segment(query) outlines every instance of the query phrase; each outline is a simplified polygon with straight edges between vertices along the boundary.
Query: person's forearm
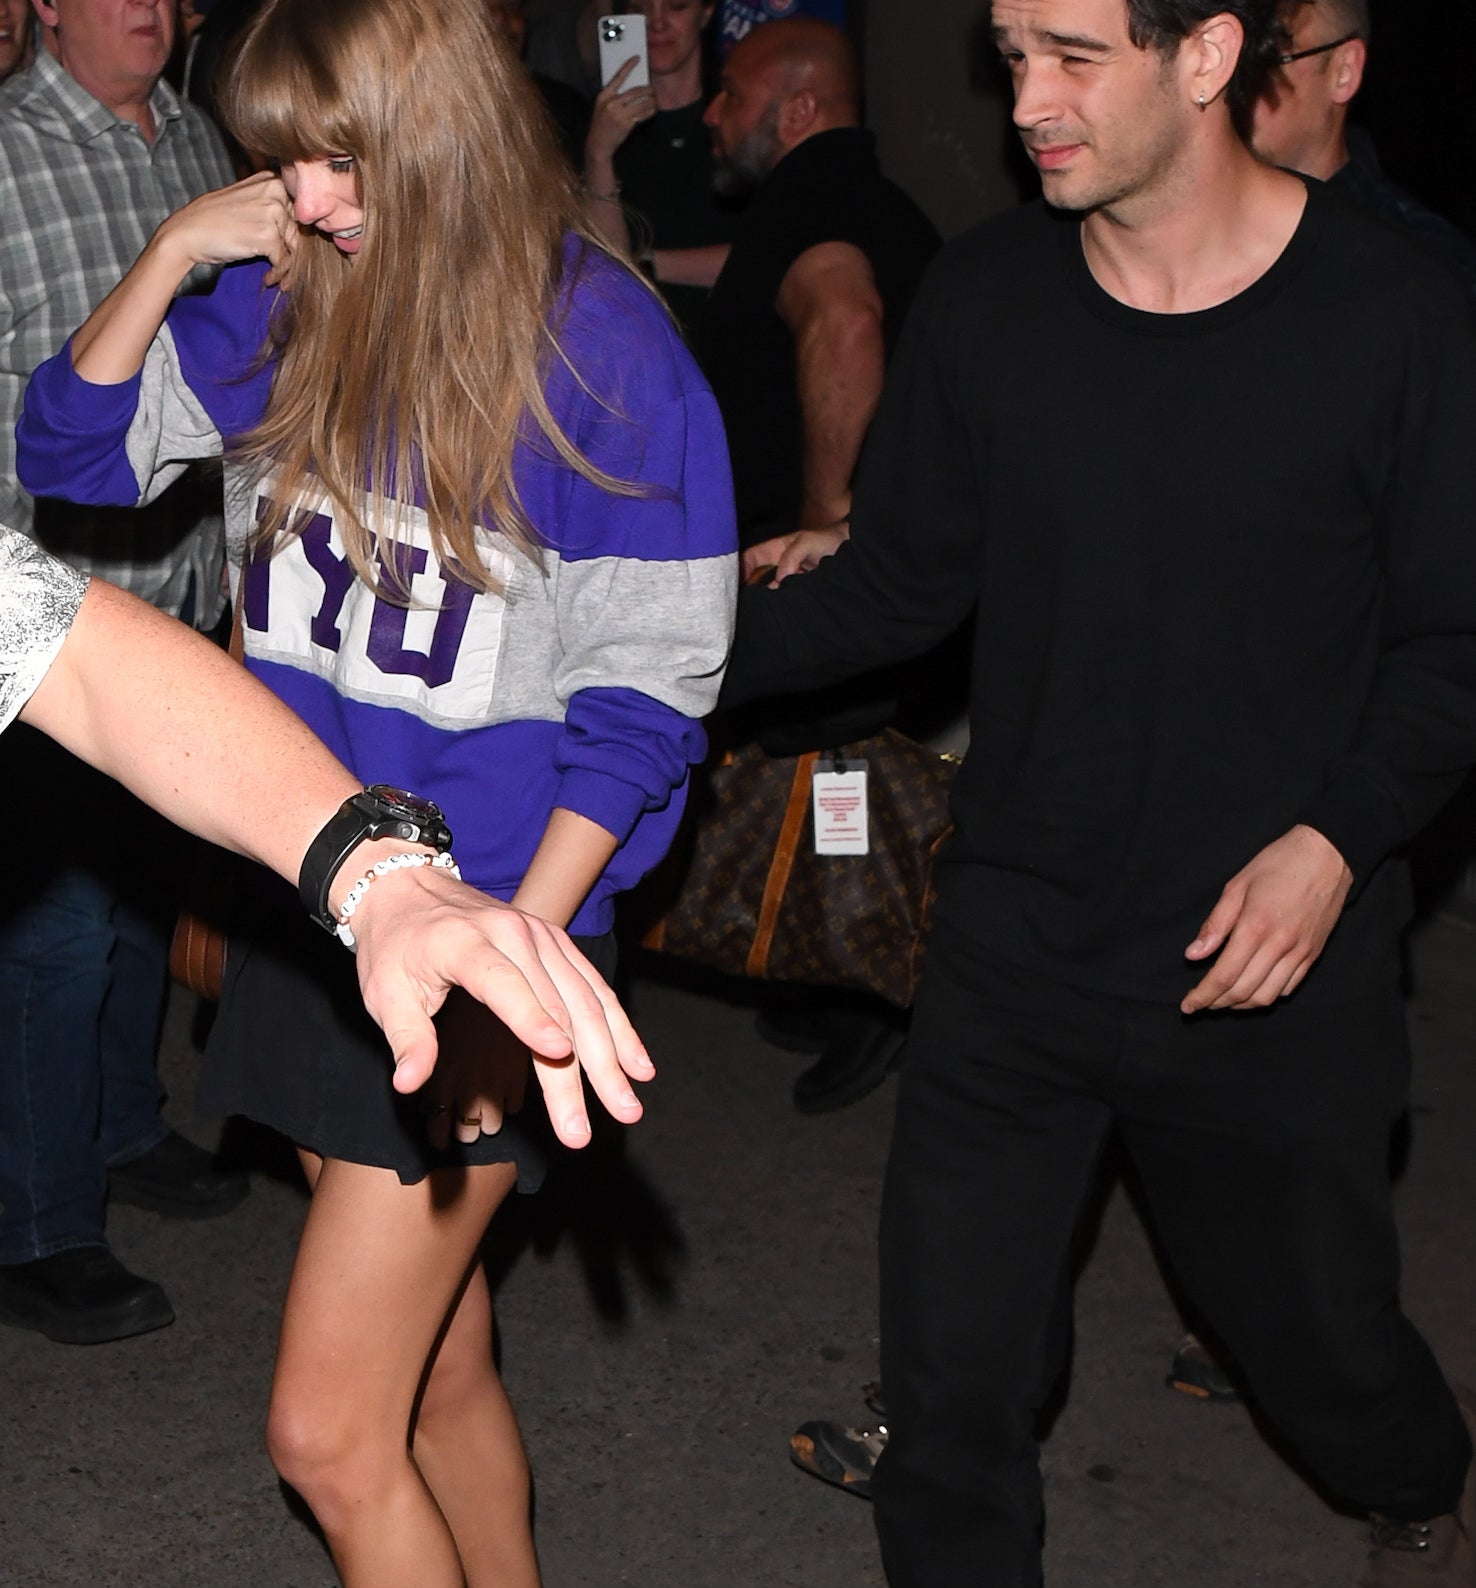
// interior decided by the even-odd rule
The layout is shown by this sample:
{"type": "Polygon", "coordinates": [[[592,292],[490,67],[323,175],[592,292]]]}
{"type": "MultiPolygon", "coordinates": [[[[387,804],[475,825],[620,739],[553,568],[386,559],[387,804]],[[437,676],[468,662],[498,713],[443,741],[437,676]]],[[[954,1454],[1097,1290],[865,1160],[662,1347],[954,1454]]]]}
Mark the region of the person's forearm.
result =
{"type": "Polygon", "coordinates": [[[803,577],[787,579],[779,589],[749,588],[741,597],[736,641],[725,673],[720,708],[733,707],[762,696],[827,685],[924,653],[961,623],[977,597],[985,503],[971,449],[970,431],[956,401],[951,365],[957,339],[950,310],[942,298],[921,293],[902,332],[860,465],[850,542],[803,577]]]}
{"type": "Polygon", "coordinates": [[[628,254],[631,246],[631,237],[620,195],[620,186],[611,160],[587,154],[584,169],[585,211],[590,225],[610,246],[619,252],[628,254]]]}
{"type": "MultiPolygon", "coordinates": [[[[310,843],[360,784],[298,718],[239,666],[192,631],[127,594],[93,579],[58,655],[21,712],[21,718],[112,776],[183,827],[261,861],[295,884],[310,843]]],[[[552,928],[454,881],[446,872],[423,867],[388,871],[370,887],[353,919],[361,992],[393,1055],[395,1089],[408,1094],[423,1084],[435,1065],[437,1046],[432,1017],[452,984],[465,987],[546,1061],[536,1067],[556,1133],[567,1146],[582,1146],[591,1138],[581,1077],[585,1073],[610,1112],[629,1123],[642,1113],[626,1077],[649,1078],[653,1071],[640,1043],[600,979],[552,928]]],[[[378,859],[413,846],[383,838],[357,846],[332,881],[327,903],[336,912],[355,883],[378,859]]],[[[551,913],[561,906],[552,887],[545,902],[551,913]]]]}
{"type": "Polygon", "coordinates": [[[796,378],[804,429],[802,464],[803,498],[799,520],[801,528],[831,526],[849,515],[852,481],[866,431],[875,413],[882,390],[885,355],[880,320],[869,311],[840,305],[819,315],[798,335],[796,351],[796,378]]]}
{"type": "Polygon", "coordinates": [[[156,234],[134,265],[72,337],[72,365],[79,376],[95,385],[115,385],[136,376],[179,288],[188,275],[193,263],[170,244],[168,238],[156,234]]]}
{"type": "Polygon", "coordinates": [[[618,848],[615,837],[594,821],[561,807],[552,812],[543,837],[512,902],[516,907],[561,926],[567,926],[618,848]]]}
{"type": "Polygon", "coordinates": [[[265,279],[267,286],[280,284],[285,278],[299,233],[283,183],[278,175],[264,171],[241,182],[201,195],[166,218],[122,281],[75,334],[72,341],[73,368],[84,379],[96,385],[115,385],[137,374],[180,286],[196,265],[265,258],[271,266],[265,279]]]}
{"type": "Polygon", "coordinates": [[[651,255],[656,280],[664,284],[711,288],[724,266],[730,252],[730,245],[725,243],[677,249],[654,249],[651,255]]]}
{"type": "MultiPolygon", "coordinates": [[[[308,844],[360,783],[292,712],[230,658],[182,624],[95,578],[57,658],[20,716],[126,786],[177,824],[269,866],[295,884],[308,844]]],[[[341,875],[336,880],[340,896],[354,880],[341,875]]],[[[354,863],[375,857],[367,850],[354,863]]]]}

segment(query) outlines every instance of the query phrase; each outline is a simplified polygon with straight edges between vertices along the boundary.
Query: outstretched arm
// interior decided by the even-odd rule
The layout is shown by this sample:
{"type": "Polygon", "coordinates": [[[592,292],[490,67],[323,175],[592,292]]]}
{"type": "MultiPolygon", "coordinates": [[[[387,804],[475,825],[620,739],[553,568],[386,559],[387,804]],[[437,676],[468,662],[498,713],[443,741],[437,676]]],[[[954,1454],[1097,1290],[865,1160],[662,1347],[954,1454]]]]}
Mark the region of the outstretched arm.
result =
{"type": "MultiPolygon", "coordinates": [[[[442,1031],[448,1039],[445,1058],[427,1089],[429,1137],[434,1145],[445,1146],[452,1133],[465,1142],[501,1129],[505,1114],[521,1108],[529,1058],[527,1047],[489,1020],[484,1010],[464,1006],[449,1010],[442,1031]]],[[[616,851],[617,839],[596,823],[570,810],[555,808],[512,904],[542,921],[566,927],[616,851]]],[[[582,1099],[577,1071],[533,1051],[532,1061],[553,1117],[579,1114],[582,1099]]],[[[638,1102],[633,1110],[610,1110],[625,1123],[632,1123],[640,1114],[638,1102]]]]}
{"type": "Polygon", "coordinates": [[[665,284],[712,288],[726,263],[731,247],[727,242],[682,248],[654,249],[650,255],[656,280],[665,284]]]}
{"type": "MultiPolygon", "coordinates": [[[[183,827],[270,866],[294,883],[309,843],[359,783],[290,711],[232,661],[185,627],[125,593],[94,579],[56,658],[20,716],[122,783],[183,827]]],[[[609,990],[561,930],[457,883],[445,873],[423,868],[390,872],[369,889],[354,920],[360,982],[367,1007],[385,1031],[396,1060],[395,1087],[408,1093],[423,1084],[435,1065],[436,1039],[431,1019],[452,985],[462,985],[544,1058],[574,1062],[540,1068],[555,1128],[567,1145],[582,1146],[590,1134],[577,1073],[583,1069],[604,1105],[622,1121],[639,1117],[640,1106],[627,1080],[654,1073],[642,1046],[609,990]]],[[[392,839],[362,845],[341,868],[329,897],[334,908],[379,854],[406,848],[392,839]]]]}
{"type": "Polygon", "coordinates": [[[850,537],[802,578],[786,578],[780,589],[746,589],[741,600],[737,637],[723,685],[722,705],[729,708],[763,696],[823,686],[921,654],[957,627],[976,599],[984,539],[982,474],[965,419],[956,364],[960,348],[956,283],[935,268],[910,309],[858,469],[850,537]]]}

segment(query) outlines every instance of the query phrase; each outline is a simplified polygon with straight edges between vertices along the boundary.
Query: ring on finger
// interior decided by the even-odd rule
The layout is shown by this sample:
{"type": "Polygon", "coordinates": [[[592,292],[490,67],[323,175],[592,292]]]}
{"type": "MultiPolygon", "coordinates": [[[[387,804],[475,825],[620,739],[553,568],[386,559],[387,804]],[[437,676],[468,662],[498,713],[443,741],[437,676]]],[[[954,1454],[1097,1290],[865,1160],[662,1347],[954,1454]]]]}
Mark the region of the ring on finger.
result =
{"type": "Polygon", "coordinates": [[[459,1116],[459,1123],[463,1126],[469,1127],[474,1126],[480,1127],[482,1123],[482,1116],[479,1114],[472,1116],[459,1116]]]}

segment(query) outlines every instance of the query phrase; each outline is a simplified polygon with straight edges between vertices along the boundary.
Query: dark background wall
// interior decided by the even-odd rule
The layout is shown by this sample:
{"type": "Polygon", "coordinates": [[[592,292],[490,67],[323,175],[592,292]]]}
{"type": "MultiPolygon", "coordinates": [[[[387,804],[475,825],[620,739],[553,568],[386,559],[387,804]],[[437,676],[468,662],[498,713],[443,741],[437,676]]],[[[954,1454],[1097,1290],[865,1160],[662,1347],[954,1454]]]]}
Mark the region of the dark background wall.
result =
{"type": "Polygon", "coordinates": [[[1476,84],[1472,76],[1476,34],[1476,7],[1471,0],[1375,0],[1369,75],[1355,113],[1374,134],[1384,162],[1395,179],[1468,231],[1476,234],[1476,84]]]}
{"type": "MultiPolygon", "coordinates": [[[[1008,90],[984,42],[988,6],[981,0],[865,0],[864,26],[869,112],[887,168],[949,236],[1011,204],[1035,186],[1009,125],[1008,90]]],[[[1473,0],[1374,0],[1372,55],[1367,85],[1357,104],[1357,117],[1372,130],[1391,176],[1468,230],[1476,230],[1476,10],[1473,0]]]]}
{"type": "Polygon", "coordinates": [[[1006,94],[994,71],[979,59],[988,7],[977,0],[868,0],[864,13],[868,119],[878,135],[882,159],[890,175],[912,194],[947,237],[1019,200],[1019,189],[1011,174],[1015,137],[1009,125],[1006,94]]]}

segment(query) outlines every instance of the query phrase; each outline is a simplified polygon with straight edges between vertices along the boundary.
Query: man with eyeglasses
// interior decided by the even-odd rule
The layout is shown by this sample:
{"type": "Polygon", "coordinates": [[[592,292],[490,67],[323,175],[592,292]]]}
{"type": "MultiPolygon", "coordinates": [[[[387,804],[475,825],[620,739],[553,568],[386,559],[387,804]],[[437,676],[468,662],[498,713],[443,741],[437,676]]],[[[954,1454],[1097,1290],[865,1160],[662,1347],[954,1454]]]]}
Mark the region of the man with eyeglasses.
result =
{"type": "Polygon", "coordinates": [[[1349,123],[1350,106],[1363,85],[1371,23],[1368,0],[1284,0],[1278,17],[1280,51],[1250,114],[1250,141],[1256,152],[1269,162],[1324,181],[1350,201],[1404,229],[1457,269],[1476,294],[1476,242],[1386,177],[1368,132],[1349,123]]]}

